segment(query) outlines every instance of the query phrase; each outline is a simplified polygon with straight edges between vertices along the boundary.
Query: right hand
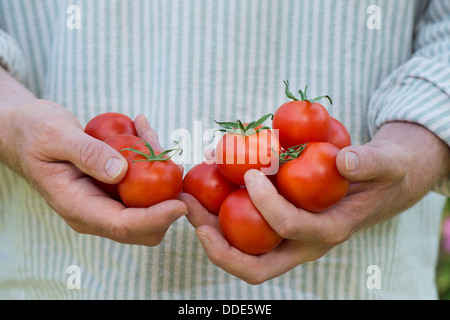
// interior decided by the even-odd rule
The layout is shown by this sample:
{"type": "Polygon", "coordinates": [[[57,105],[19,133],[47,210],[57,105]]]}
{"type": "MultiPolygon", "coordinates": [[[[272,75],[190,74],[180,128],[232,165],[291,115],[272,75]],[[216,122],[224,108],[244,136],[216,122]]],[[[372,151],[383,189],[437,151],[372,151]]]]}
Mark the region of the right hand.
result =
{"type": "MultiPolygon", "coordinates": [[[[34,100],[9,112],[8,127],[1,139],[0,158],[7,165],[26,179],[43,197],[46,201],[67,223],[71,228],[80,233],[101,236],[123,243],[156,246],[161,242],[167,230],[174,221],[187,213],[187,207],[182,201],[176,200],[165,201],[148,208],[127,208],[121,203],[113,200],[96,186],[88,176],[107,183],[117,183],[125,176],[127,169],[127,161],[115,150],[106,144],[85,134],[81,125],[74,115],[62,106],[54,102],[43,100],[34,100]]],[[[144,116],[137,116],[135,123],[139,136],[153,145],[156,149],[160,148],[157,136],[144,116]]]]}

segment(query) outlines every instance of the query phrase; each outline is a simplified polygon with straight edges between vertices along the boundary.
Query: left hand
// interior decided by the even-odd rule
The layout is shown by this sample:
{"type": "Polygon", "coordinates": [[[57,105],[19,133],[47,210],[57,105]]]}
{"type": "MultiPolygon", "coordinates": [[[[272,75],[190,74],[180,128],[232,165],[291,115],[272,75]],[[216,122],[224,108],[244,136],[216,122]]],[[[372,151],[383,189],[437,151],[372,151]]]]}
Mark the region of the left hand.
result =
{"type": "Polygon", "coordinates": [[[184,193],[180,197],[188,206],[188,219],[196,229],[196,233],[209,259],[217,266],[251,284],[258,284],[283,274],[288,271],[305,262],[315,260],[323,256],[333,247],[346,241],[358,231],[390,218],[412,206],[428,192],[438,180],[450,172],[450,151],[447,145],[425,128],[416,124],[401,122],[392,122],[384,125],[371,142],[361,146],[351,146],[340,151],[336,160],[337,168],[343,176],[351,181],[348,194],[340,203],[322,213],[311,213],[295,207],[280,195],[268,178],[254,170],[249,170],[245,176],[246,186],[254,204],[274,230],[285,239],[278,247],[267,253],[257,256],[247,255],[229,245],[219,232],[217,218],[205,210],[194,197],[184,193]]]}

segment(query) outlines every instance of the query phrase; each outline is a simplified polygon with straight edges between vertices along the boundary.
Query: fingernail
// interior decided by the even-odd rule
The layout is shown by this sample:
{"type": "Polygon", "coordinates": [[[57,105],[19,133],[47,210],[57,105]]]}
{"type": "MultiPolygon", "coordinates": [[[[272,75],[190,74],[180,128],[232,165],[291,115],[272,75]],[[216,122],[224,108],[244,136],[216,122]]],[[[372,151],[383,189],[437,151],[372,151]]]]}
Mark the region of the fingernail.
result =
{"type": "Polygon", "coordinates": [[[198,231],[196,231],[197,236],[203,245],[208,245],[210,240],[208,235],[206,233],[198,231]]]}
{"type": "Polygon", "coordinates": [[[113,179],[117,177],[121,172],[125,164],[124,163],[120,158],[115,157],[111,157],[107,162],[105,166],[105,171],[108,176],[113,179]]]}
{"type": "Polygon", "coordinates": [[[203,154],[206,159],[206,161],[210,161],[208,162],[213,163],[215,159],[215,149],[213,148],[209,148],[204,151],[204,154],[203,154]]]}
{"type": "Polygon", "coordinates": [[[359,166],[359,157],[356,153],[352,152],[346,152],[345,157],[346,168],[347,172],[354,172],[358,170],[359,166]]]}

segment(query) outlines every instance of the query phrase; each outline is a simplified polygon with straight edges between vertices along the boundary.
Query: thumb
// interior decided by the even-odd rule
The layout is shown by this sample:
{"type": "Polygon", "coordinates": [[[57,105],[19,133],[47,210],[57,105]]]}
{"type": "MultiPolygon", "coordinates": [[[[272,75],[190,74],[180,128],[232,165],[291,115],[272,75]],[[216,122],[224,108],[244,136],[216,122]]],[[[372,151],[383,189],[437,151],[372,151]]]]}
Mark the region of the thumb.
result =
{"type": "Polygon", "coordinates": [[[67,136],[64,141],[68,142],[63,144],[60,149],[60,159],[68,161],[72,163],[85,173],[96,179],[106,183],[117,183],[123,178],[126,173],[128,166],[126,159],[115,149],[99,140],[92,137],[80,130],[66,132],[67,136]]]}
{"type": "Polygon", "coordinates": [[[376,180],[380,181],[385,180],[393,180],[405,177],[409,161],[409,156],[401,147],[387,140],[374,140],[366,145],[358,146],[353,146],[342,149],[338,154],[336,160],[337,167],[342,176],[354,182],[358,182],[376,180]]]}

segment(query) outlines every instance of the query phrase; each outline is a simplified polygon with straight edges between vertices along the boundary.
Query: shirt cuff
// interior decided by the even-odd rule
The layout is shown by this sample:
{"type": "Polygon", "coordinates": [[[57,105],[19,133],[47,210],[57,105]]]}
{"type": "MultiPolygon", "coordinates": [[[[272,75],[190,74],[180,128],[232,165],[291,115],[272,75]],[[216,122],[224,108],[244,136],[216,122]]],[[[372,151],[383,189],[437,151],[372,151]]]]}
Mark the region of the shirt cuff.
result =
{"type": "MultiPolygon", "coordinates": [[[[450,67],[450,53],[441,56],[440,62],[433,61],[420,57],[415,57],[394,72],[389,78],[384,81],[380,87],[374,94],[369,104],[369,130],[372,137],[384,123],[395,121],[403,121],[417,123],[427,128],[443,141],[450,146],[450,67]]],[[[450,197],[450,175],[439,183],[433,190],[450,197]]]]}

